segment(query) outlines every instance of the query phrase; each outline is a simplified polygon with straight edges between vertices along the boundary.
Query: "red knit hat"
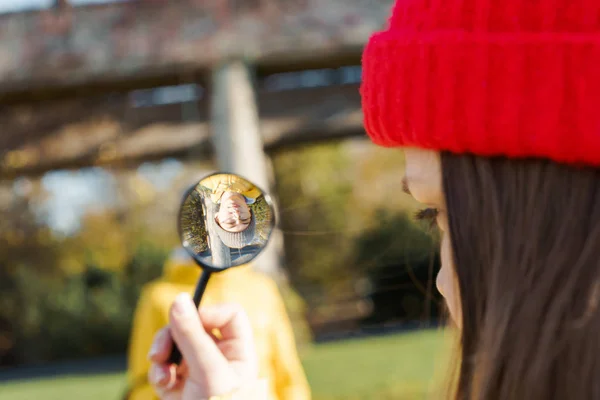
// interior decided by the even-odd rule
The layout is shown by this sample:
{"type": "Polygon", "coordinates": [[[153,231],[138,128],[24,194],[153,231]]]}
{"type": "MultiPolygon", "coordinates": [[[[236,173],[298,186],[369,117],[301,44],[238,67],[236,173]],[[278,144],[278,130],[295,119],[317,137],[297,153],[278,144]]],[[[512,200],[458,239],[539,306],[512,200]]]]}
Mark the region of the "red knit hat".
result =
{"type": "Polygon", "coordinates": [[[387,30],[374,34],[366,46],[363,57],[363,83],[361,89],[366,130],[375,143],[385,146],[409,146],[486,156],[533,157],[549,158],[555,161],[600,166],[600,0],[397,0],[387,30]]]}

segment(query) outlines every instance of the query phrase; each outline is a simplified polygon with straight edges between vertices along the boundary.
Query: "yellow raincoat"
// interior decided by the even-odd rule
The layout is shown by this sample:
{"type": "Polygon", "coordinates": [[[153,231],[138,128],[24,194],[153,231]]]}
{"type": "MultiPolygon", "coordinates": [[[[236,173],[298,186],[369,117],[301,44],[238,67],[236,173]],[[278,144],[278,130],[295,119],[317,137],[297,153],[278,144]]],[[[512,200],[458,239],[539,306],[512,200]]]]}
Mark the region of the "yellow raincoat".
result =
{"type": "MultiPolygon", "coordinates": [[[[266,276],[253,270],[248,266],[242,266],[215,274],[211,278],[202,301],[204,305],[230,302],[241,304],[249,315],[252,324],[260,362],[260,377],[268,382],[268,395],[260,400],[309,400],[311,396],[309,387],[297,353],[293,333],[287,312],[275,282],[266,276]]],[[[191,261],[182,262],[172,258],[168,261],[162,278],[149,284],[143,289],[136,311],[130,340],[128,373],[129,385],[134,388],[130,395],[129,400],[153,400],[157,399],[146,378],[150,364],[147,357],[154,335],[160,329],[168,324],[168,315],[170,307],[176,296],[183,291],[193,293],[196,282],[200,275],[200,269],[191,261]]]]}
{"type": "Polygon", "coordinates": [[[222,196],[226,191],[233,192],[241,194],[249,200],[255,200],[261,195],[261,191],[249,182],[235,175],[229,174],[216,174],[202,180],[201,185],[211,191],[211,199],[215,204],[219,203],[222,196]]]}

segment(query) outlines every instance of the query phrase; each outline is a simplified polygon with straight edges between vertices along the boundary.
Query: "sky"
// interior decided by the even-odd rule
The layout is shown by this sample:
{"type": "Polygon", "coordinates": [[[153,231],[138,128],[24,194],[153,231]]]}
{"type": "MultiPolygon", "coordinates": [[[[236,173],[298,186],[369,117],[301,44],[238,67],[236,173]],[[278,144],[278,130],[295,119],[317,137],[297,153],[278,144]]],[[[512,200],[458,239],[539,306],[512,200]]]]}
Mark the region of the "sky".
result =
{"type": "MultiPolygon", "coordinates": [[[[109,207],[118,201],[118,191],[115,179],[112,174],[101,168],[87,168],[75,171],[53,171],[45,174],[42,180],[42,185],[49,195],[48,199],[42,204],[39,210],[39,216],[55,231],[67,235],[75,233],[79,229],[81,218],[91,209],[109,207]]],[[[137,173],[149,182],[159,191],[166,190],[182,170],[183,166],[180,162],[173,159],[168,159],[157,163],[144,163],[137,169],[137,173]]]]}

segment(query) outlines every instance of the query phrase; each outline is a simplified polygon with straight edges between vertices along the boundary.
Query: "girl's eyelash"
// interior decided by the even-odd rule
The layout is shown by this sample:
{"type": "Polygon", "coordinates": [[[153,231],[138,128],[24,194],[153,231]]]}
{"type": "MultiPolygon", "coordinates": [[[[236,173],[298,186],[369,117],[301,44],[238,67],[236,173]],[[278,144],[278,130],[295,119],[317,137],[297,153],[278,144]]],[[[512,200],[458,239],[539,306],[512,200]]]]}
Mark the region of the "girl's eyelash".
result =
{"type": "Polygon", "coordinates": [[[438,209],[434,208],[426,208],[420,210],[415,213],[414,218],[419,221],[424,221],[422,220],[428,221],[434,223],[438,215],[438,209]]]}

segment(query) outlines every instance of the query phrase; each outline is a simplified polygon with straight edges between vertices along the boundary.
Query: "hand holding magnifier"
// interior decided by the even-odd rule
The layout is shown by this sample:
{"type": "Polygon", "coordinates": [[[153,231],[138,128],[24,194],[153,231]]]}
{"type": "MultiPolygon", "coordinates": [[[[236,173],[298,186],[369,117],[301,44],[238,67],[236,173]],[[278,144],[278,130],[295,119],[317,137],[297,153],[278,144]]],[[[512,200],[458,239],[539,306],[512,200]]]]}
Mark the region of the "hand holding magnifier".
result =
{"type": "MultiPolygon", "coordinates": [[[[233,267],[249,263],[264,249],[270,237],[275,224],[273,204],[269,196],[254,184],[236,174],[218,173],[205,177],[185,193],[179,212],[179,233],[182,245],[203,271],[195,289],[194,302],[198,307],[212,273],[220,272],[233,267]]],[[[169,361],[178,365],[183,357],[175,345],[169,361]]]]}

